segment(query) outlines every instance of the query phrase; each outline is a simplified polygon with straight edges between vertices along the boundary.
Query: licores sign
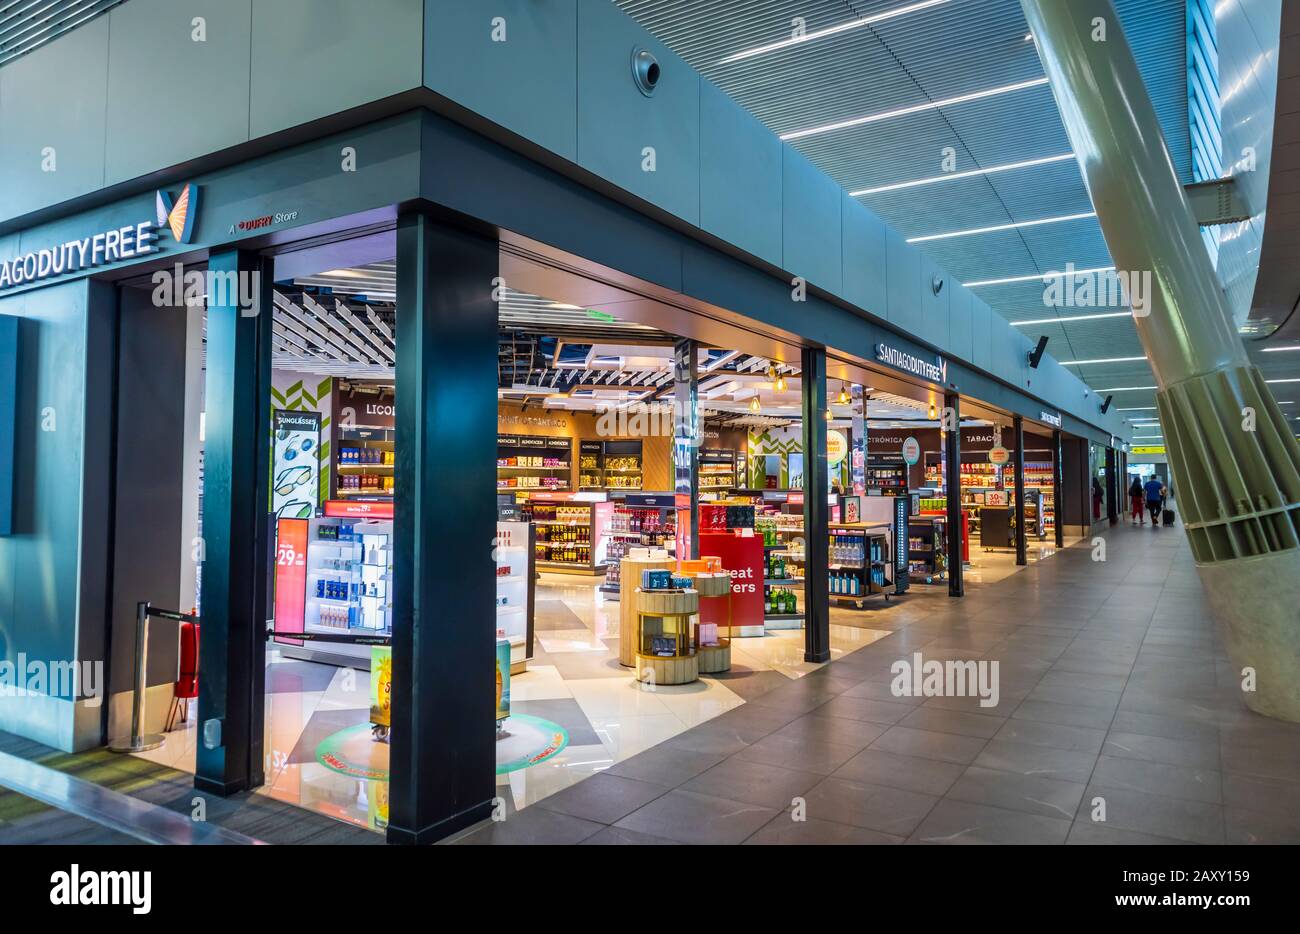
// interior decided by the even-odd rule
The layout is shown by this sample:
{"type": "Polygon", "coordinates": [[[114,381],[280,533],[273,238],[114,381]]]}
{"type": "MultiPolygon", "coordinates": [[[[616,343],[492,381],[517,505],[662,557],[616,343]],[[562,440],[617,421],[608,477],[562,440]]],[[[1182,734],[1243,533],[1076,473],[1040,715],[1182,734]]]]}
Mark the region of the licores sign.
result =
{"type": "Polygon", "coordinates": [[[0,263],[0,290],[13,287],[156,252],[156,225],[151,221],[143,221],[137,224],[102,231],[81,239],[73,239],[52,248],[41,248],[0,263]]]}

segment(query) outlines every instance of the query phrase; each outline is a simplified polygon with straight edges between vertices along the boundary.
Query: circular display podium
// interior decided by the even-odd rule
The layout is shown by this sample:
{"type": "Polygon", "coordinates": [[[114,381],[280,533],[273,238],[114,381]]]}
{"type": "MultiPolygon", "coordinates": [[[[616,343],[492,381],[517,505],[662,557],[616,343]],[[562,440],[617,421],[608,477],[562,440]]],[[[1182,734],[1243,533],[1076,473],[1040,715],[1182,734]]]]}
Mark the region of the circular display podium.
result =
{"type": "Polygon", "coordinates": [[[639,647],[638,626],[638,608],[636,599],[631,594],[632,589],[641,579],[641,572],[645,570],[671,570],[675,563],[669,559],[659,559],[623,557],[620,563],[620,582],[621,598],[619,602],[619,663],[625,667],[636,667],[636,655],[639,647]]]}
{"type": "Polygon", "coordinates": [[[696,589],[676,590],[645,590],[638,588],[635,593],[638,624],[636,660],[637,681],[659,685],[687,684],[698,680],[699,672],[695,630],[693,622],[699,611],[699,593],[696,589]]]}
{"type": "Polygon", "coordinates": [[[719,633],[717,641],[706,645],[699,639],[698,627],[696,631],[696,649],[698,669],[701,674],[709,674],[729,671],[731,666],[731,577],[725,572],[692,574],[692,580],[700,598],[720,598],[726,600],[726,625],[718,625],[719,633]],[[725,629],[726,635],[720,634],[725,629]]]}

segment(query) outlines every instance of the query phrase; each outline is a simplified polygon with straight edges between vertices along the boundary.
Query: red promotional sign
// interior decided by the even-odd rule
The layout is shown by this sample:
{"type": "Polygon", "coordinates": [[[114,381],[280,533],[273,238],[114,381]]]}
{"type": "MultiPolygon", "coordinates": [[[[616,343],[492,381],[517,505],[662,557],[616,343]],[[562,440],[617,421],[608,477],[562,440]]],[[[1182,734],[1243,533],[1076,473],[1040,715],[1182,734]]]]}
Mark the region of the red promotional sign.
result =
{"type": "MultiPolygon", "coordinates": [[[[281,518],[277,522],[275,605],[275,630],[283,632],[303,632],[306,589],[306,558],[308,534],[308,520],[281,518]]],[[[276,638],[281,644],[302,645],[301,640],[276,638]]]]}
{"type": "MultiPolygon", "coordinates": [[[[736,627],[764,627],[764,587],[763,582],[764,554],[763,539],[758,536],[743,537],[731,532],[714,533],[700,532],[700,554],[718,557],[724,570],[731,575],[731,626],[736,627]]],[[[717,619],[706,618],[703,604],[701,620],[726,625],[725,617],[717,619]]]]}
{"type": "Polygon", "coordinates": [[[327,500],[324,505],[324,513],[325,517],[348,518],[389,519],[394,517],[394,502],[367,501],[357,500],[327,500]]]}

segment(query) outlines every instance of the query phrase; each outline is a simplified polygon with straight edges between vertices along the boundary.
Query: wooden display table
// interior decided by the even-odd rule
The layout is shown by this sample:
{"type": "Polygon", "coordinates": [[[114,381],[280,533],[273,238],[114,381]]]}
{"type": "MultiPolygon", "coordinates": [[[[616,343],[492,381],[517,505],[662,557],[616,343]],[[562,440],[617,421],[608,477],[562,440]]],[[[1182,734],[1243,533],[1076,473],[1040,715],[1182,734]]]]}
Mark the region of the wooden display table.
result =
{"type": "Polygon", "coordinates": [[[718,598],[726,600],[727,611],[725,628],[725,636],[720,634],[717,643],[713,645],[705,645],[700,643],[697,629],[697,655],[699,672],[703,674],[724,672],[731,669],[731,617],[730,613],[731,577],[725,571],[714,574],[702,574],[690,575],[701,598],[718,598]]]}
{"type": "Polygon", "coordinates": [[[639,588],[634,592],[638,622],[636,661],[638,681],[661,685],[687,684],[698,679],[699,669],[696,651],[694,622],[699,610],[699,592],[695,590],[643,590],[639,588]],[[671,641],[672,654],[662,654],[663,646],[671,641]]]}
{"type": "Polygon", "coordinates": [[[620,563],[620,584],[621,598],[619,602],[619,661],[622,666],[635,668],[638,642],[638,621],[635,591],[640,586],[642,570],[670,570],[676,565],[672,559],[659,560],[624,557],[620,563]]]}

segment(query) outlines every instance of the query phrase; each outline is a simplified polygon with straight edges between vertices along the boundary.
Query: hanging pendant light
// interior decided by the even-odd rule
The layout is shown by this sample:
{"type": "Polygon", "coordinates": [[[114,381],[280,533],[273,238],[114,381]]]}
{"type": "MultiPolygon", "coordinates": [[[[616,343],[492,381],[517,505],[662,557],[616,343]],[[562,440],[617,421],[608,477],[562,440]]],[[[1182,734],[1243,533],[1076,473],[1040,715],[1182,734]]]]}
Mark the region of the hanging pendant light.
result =
{"type": "Polygon", "coordinates": [[[754,414],[758,414],[762,412],[761,404],[759,397],[756,395],[751,398],[749,405],[749,411],[754,414]]]}
{"type": "Polygon", "coordinates": [[[845,384],[841,382],[841,388],[837,400],[837,404],[846,405],[851,404],[851,397],[845,384]]]}
{"type": "Polygon", "coordinates": [[[779,374],[775,381],[774,388],[777,393],[786,393],[788,386],[784,374],[779,374]]]}
{"type": "Polygon", "coordinates": [[[934,420],[936,417],[936,406],[932,401],[929,405],[928,416],[930,420],[934,420]]]}

